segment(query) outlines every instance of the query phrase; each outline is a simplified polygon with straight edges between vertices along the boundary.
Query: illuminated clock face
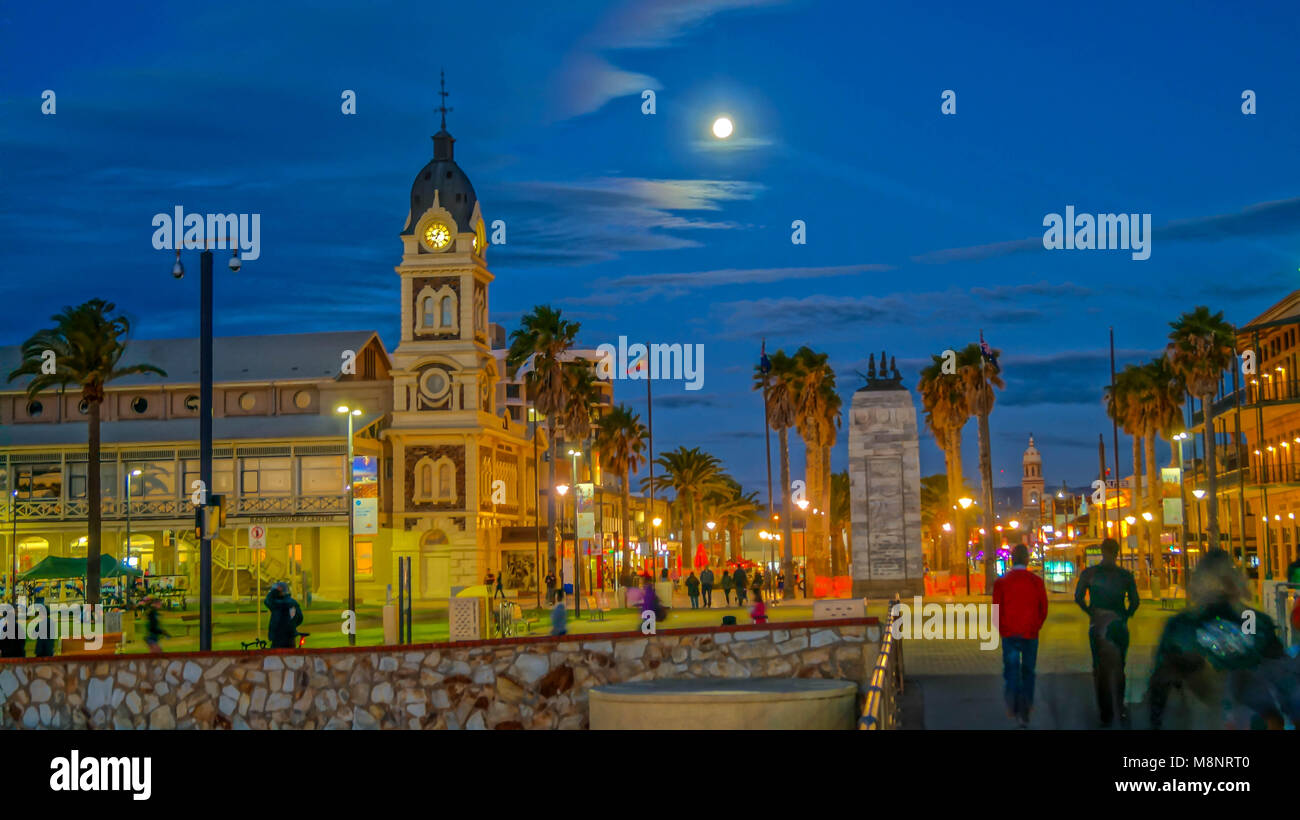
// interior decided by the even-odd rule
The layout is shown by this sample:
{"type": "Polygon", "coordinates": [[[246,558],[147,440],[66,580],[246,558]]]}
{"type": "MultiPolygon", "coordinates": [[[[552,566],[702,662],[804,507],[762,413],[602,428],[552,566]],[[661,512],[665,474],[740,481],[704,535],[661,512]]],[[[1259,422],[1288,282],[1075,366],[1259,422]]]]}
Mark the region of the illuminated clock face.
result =
{"type": "Polygon", "coordinates": [[[451,239],[451,234],[447,226],[439,222],[433,222],[426,229],[423,237],[426,244],[432,249],[441,250],[447,247],[451,239]]]}

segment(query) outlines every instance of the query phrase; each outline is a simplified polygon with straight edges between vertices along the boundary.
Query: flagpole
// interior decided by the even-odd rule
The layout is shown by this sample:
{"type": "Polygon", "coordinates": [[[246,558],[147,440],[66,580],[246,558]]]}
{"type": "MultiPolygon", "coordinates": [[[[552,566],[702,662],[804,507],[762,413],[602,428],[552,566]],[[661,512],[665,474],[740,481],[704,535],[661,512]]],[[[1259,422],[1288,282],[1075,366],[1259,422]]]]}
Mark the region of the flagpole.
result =
{"type": "MultiPolygon", "coordinates": [[[[768,373],[770,368],[765,351],[765,337],[761,344],[760,363],[760,369],[763,381],[763,416],[764,420],[768,501],[767,508],[767,525],[771,525],[773,513],[773,499],[770,436],[770,426],[768,414],[768,373]]],[[[769,571],[775,560],[775,555],[769,555],[769,571]]],[[[787,582],[793,585],[796,579],[790,577],[787,582]]],[[[805,565],[805,574],[808,569],[805,565]]]]}
{"type": "MultiPolygon", "coordinates": [[[[645,375],[647,387],[647,424],[649,456],[648,460],[649,476],[649,494],[646,524],[650,524],[655,516],[654,509],[655,496],[654,491],[653,425],[651,383],[648,354],[647,352],[645,375]]],[[[651,583],[656,582],[657,562],[657,553],[654,526],[650,525],[650,540],[652,564],[651,577],[651,583]]]]}
{"type": "MultiPolygon", "coordinates": [[[[1119,468],[1118,430],[1117,413],[1112,412],[1113,452],[1114,472],[1116,476],[1116,530],[1117,542],[1121,534],[1120,524],[1121,482],[1119,468]]],[[[1115,391],[1116,385],[1115,353],[1113,327],[1109,328],[1111,392],[1112,402],[1117,402],[1115,391]]]]}

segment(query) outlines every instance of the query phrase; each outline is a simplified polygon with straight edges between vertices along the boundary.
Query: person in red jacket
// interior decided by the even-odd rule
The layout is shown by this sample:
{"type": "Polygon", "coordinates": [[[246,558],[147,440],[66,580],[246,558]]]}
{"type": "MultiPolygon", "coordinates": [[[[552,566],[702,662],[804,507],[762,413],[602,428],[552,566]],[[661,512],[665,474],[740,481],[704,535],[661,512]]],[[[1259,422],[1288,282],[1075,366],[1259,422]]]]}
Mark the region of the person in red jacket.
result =
{"type": "Polygon", "coordinates": [[[1002,643],[1005,689],[1009,717],[1015,718],[1021,728],[1026,728],[1032,710],[1039,631],[1046,619],[1048,604],[1043,580],[1027,569],[1029,553],[1025,545],[1016,545],[1012,551],[1012,569],[994,583],[993,594],[994,616],[997,621],[1002,643]]]}

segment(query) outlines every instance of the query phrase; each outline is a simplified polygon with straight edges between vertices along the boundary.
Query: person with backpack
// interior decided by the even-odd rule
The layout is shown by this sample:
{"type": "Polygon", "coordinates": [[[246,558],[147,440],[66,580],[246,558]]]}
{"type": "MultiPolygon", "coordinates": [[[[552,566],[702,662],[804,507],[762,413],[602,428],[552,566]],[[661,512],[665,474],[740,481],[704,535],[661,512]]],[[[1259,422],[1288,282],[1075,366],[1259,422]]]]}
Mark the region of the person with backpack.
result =
{"type": "Polygon", "coordinates": [[[734,585],[734,580],[729,572],[725,568],[720,582],[720,586],[724,594],[725,604],[728,608],[731,606],[731,595],[734,585]]]}
{"type": "Polygon", "coordinates": [[[747,583],[748,579],[744,570],[742,567],[737,567],[732,577],[733,583],[735,587],[736,597],[736,605],[742,607],[746,605],[747,592],[748,588],[747,583]]]}
{"type": "Polygon", "coordinates": [[[712,592],[715,578],[711,568],[706,566],[703,570],[700,576],[700,580],[703,604],[707,608],[711,608],[712,604],[712,592]]]}
{"type": "Polygon", "coordinates": [[[994,583],[992,598],[1002,644],[1004,691],[1008,713],[1022,729],[1027,728],[1032,711],[1039,632],[1047,616],[1048,602],[1043,579],[1028,570],[1029,551],[1025,545],[1017,544],[1012,550],[1012,569],[994,583]]]}
{"type": "Polygon", "coordinates": [[[692,570],[685,580],[685,584],[690,601],[692,609],[699,609],[699,597],[700,581],[696,577],[692,570]]]}
{"type": "Polygon", "coordinates": [[[1135,579],[1132,573],[1117,564],[1120,546],[1114,538],[1107,538],[1100,544],[1101,562],[1086,569],[1080,574],[1075,593],[1075,602],[1090,618],[1089,636],[1095,687],[1102,727],[1110,727],[1117,711],[1122,722],[1127,721],[1125,665],[1129,639],[1128,622],[1140,605],[1135,579]]]}
{"type": "Polygon", "coordinates": [[[268,640],[272,649],[293,648],[298,634],[297,627],[303,622],[303,614],[298,602],[290,596],[288,586],[284,581],[272,585],[264,602],[265,607],[271,612],[268,622],[268,640]]]}

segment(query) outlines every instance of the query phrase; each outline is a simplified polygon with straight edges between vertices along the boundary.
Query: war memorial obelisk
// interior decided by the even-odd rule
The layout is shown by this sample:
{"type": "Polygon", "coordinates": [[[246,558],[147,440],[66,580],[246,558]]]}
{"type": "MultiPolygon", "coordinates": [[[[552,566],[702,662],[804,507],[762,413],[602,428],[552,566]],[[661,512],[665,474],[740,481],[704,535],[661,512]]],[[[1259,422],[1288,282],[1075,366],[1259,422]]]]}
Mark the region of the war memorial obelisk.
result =
{"type": "Polygon", "coordinates": [[[921,537],[920,477],[917,415],[910,392],[905,386],[893,361],[887,369],[883,350],[878,373],[873,355],[870,360],[866,384],[852,396],[849,436],[849,460],[852,548],[852,593],[855,598],[887,598],[897,594],[904,598],[923,594],[923,561],[921,537]]]}

